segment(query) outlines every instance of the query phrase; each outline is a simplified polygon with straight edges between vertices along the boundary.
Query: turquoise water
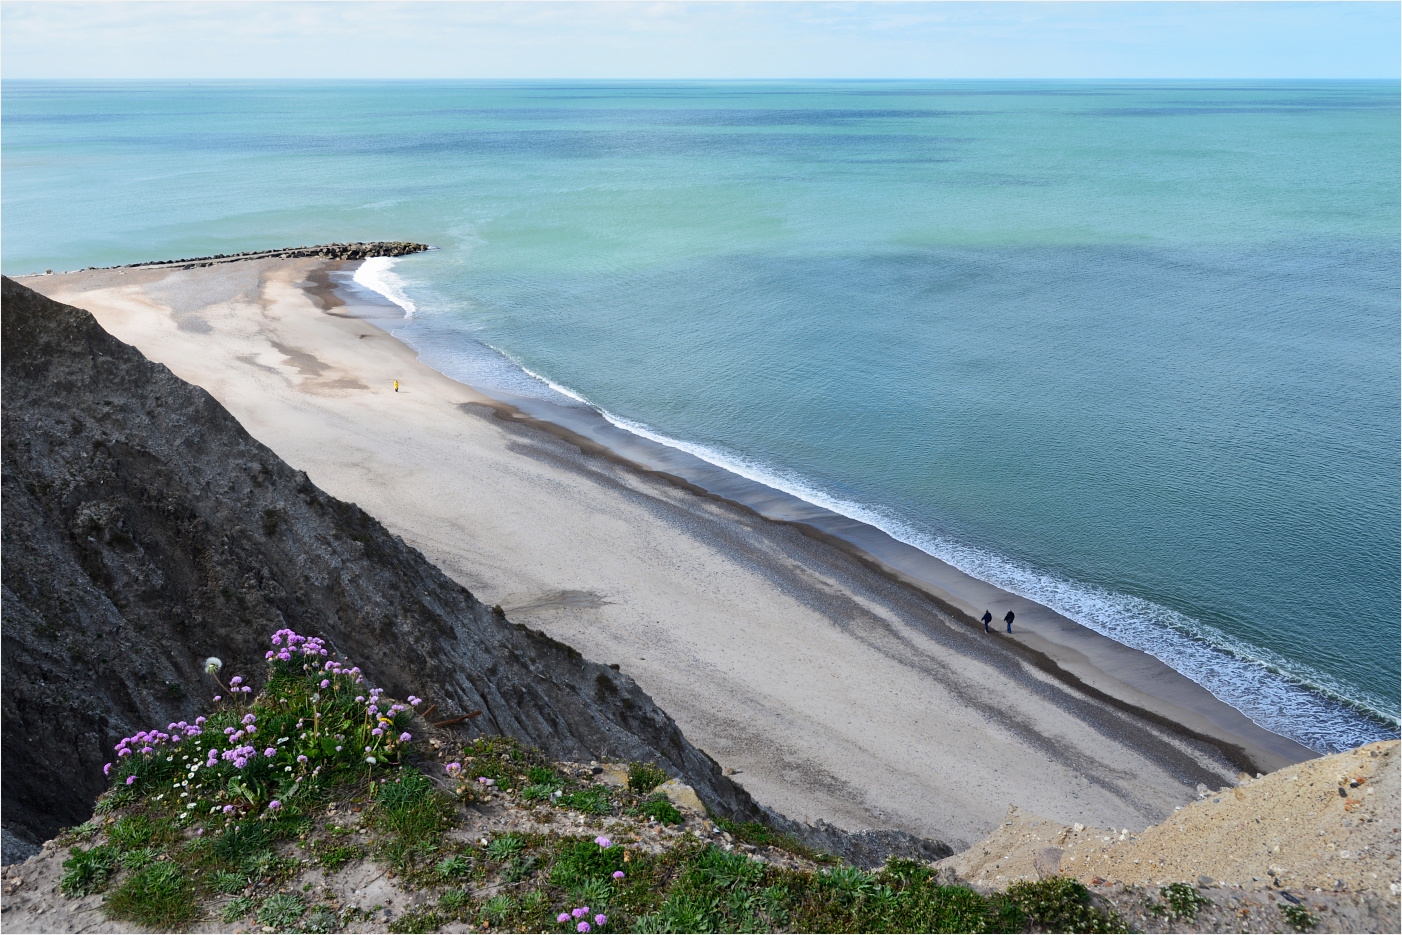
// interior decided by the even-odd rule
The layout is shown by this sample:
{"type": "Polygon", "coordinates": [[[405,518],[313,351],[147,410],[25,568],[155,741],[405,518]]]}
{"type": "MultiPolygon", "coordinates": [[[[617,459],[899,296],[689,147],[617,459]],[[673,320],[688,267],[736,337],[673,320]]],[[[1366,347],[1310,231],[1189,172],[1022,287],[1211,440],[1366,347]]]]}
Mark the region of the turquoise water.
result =
{"type": "Polygon", "coordinates": [[[1166,660],[1263,724],[1323,751],[1397,734],[1399,686],[1399,162],[1398,82],[1255,83],[189,84],[6,83],[3,94],[3,271],[17,273],[328,241],[415,238],[441,249],[370,269],[363,278],[415,310],[402,332],[435,367],[489,387],[550,395],[516,364],[600,408],[614,421],[886,529],[905,541],[1166,660]]]}

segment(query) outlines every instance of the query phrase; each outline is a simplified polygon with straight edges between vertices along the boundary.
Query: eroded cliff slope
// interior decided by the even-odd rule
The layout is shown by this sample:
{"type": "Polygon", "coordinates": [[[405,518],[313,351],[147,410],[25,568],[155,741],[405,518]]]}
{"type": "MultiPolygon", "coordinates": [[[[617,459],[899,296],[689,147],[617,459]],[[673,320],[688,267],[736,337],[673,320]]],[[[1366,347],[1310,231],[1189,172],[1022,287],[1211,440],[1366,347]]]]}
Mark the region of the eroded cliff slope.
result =
{"type": "Polygon", "coordinates": [[[507,622],[353,504],[331,498],[255,440],[210,396],[106,333],[86,311],[59,304],[5,278],[3,282],[3,806],[5,828],[35,843],[88,818],[115,741],[137,730],[192,716],[205,698],[191,698],[189,685],[218,690],[200,669],[206,656],[218,656],[239,671],[258,671],[267,637],[282,626],[323,636],[335,650],[361,662],[371,680],[399,696],[417,690],[437,706],[435,720],[483,712],[455,728],[468,735],[503,732],[561,759],[651,759],[688,781],[717,812],[752,819],[762,813],[628,676],[584,659],[570,648],[507,622]]]}

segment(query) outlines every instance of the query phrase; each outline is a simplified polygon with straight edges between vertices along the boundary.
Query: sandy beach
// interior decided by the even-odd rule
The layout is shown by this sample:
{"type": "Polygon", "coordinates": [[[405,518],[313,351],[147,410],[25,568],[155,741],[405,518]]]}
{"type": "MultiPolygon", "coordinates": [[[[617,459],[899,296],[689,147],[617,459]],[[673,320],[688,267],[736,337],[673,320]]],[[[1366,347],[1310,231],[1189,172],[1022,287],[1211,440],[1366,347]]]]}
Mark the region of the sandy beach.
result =
{"type": "Polygon", "coordinates": [[[1218,787],[1244,769],[1266,772],[1313,755],[1305,748],[1269,733],[1157,661],[896,544],[874,542],[864,553],[813,516],[782,523],[654,472],[641,471],[564,431],[544,431],[535,420],[434,371],[388,333],[388,307],[343,305],[326,277],[345,264],[311,259],[261,259],[196,268],[97,270],[17,279],[44,294],[91,311],[106,330],[215,396],[256,437],[329,493],[357,503],[487,603],[501,604],[513,621],[544,630],[599,662],[619,664],[677,720],[690,740],[728,767],[758,800],[798,820],[826,820],[850,829],[892,827],[966,847],[996,827],[1011,805],[1060,822],[1143,829],[1193,799],[1197,783],[1218,787]],[[970,620],[983,606],[1017,610],[1017,633],[986,634],[970,620]]]}

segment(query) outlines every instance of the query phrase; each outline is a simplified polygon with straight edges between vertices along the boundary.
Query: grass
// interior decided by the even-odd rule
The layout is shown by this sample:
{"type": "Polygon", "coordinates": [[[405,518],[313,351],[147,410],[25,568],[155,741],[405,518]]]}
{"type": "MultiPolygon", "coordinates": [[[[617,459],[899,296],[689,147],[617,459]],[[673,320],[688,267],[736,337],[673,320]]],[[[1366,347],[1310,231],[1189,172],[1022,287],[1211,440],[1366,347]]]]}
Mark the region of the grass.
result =
{"type": "Polygon", "coordinates": [[[434,910],[418,910],[404,915],[392,921],[388,927],[389,933],[422,933],[433,932],[442,925],[442,919],[434,910]]]}
{"type": "Polygon", "coordinates": [[[665,797],[652,792],[669,777],[653,763],[631,763],[625,789],[596,784],[590,771],[549,761],[539,752],[504,737],[477,738],[464,746],[455,796],[414,768],[411,742],[400,738],[413,712],[365,689],[345,667],[322,687],[323,671],[294,659],[273,664],[263,695],[223,705],[198,732],[123,758],[116,787],[102,798],[101,818],[67,833],[62,892],[72,897],[107,892],[106,912],[153,930],[177,931],[201,916],[273,930],[325,932],[373,919],[375,909],[335,911],[294,892],[276,892],[287,881],[309,895],[313,880],[297,876],[314,862],[327,876],[361,858],[372,860],[407,890],[427,890],[434,903],[391,920],[390,932],[430,931],[450,922],[496,930],[574,932],[556,917],[587,906],[595,931],[806,931],[973,932],[1041,930],[1087,932],[1123,931],[1122,921],[1098,908],[1080,883],[1059,879],[1017,885],[988,897],[963,887],[942,886],[928,865],[898,860],[873,873],[844,865],[763,824],[716,821],[735,841],[783,850],[807,861],[809,869],[783,868],[697,839],[642,827],[639,819],[678,825],[685,816],[665,797]],[[551,807],[624,818],[609,834],[621,844],[643,835],[662,844],[661,852],[601,845],[589,836],[496,832],[481,846],[451,842],[445,836],[461,809],[501,792],[534,811],[551,807]],[[259,755],[238,767],[218,753],[249,727],[259,755]]]}
{"type": "Polygon", "coordinates": [[[217,892],[228,894],[235,894],[241,892],[248,884],[247,875],[231,871],[219,870],[210,875],[209,887],[217,892]]]}
{"type": "Polygon", "coordinates": [[[454,879],[468,876],[471,872],[473,866],[470,859],[461,855],[452,855],[440,861],[435,868],[438,874],[445,879],[454,879]]]}
{"type": "Polygon", "coordinates": [[[613,810],[610,800],[610,791],[608,787],[600,785],[596,785],[567,792],[560,796],[557,801],[560,807],[574,809],[587,814],[602,815],[610,814],[613,810]]]}
{"type": "Polygon", "coordinates": [[[809,847],[790,835],[775,830],[757,822],[738,823],[723,817],[716,817],[715,824],[738,840],[759,847],[777,847],[816,862],[831,861],[831,857],[809,847]]]}
{"type": "Polygon", "coordinates": [[[113,891],[103,905],[107,913],[115,918],[130,920],[152,929],[170,931],[199,917],[199,908],[194,888],[179,865],[164,861],[149,865],[127,877],[123,883],[113,891]]]}
{"type": "Polygon", "coordinates": [[[1054,877],[1046,880],[1018,882],[1009,887],[1004,897],[1023,912],[1032,923],[1048,931],[1071,932],[1128,932],[1128,926],[1115,914],[1092,907],[1089,893],[1083,885],[1074,879],[1054,877]]]}
{"type": "Polygon", "coordinates": [[[641,815],[664,824],[683,824],[683,817],[680,811],[664,796],[654,796],[643,803],[638,810],[641,815]]]}
{"type": "Polygon", "coordinates": [[[661,769],[652,763],[633,762],[629,768],[627,783],[629,789],[635,793],[645,795],[650,793],[658,786],[668,781],[670,777],[661,769]]]}
{"type": "Polygon", "coordinates": [[[349,845],[323,844],[317,845],[314,849],[318,863],[327,873],[334,873],[351,860],[364,856],[363,849],[349,845]]]}
{"type": "Polygon", "coordinates": [[[227,924],[231,924],[252,914],[257,906],[256,901],[250,897],[238,897],[226,904],[222,913],[222,920],[227,924]]]}
{"type": "Polygon", "coordinates": [[[304,914],[306,907],[302,899],[294,894],[279,893],[267,897],[258,909],[257,920],[260,924],[279,930],[291,929],[296,922],[304,914]]]}
{"type": "Polygon", "coordinates": [[[310,911],[303,919],[299,930],[308,933],[329,933],[337,931],[340,926],[340,921],[336,914],[331,908],[324,906],[318,906],[310,911]]]}
{"type": "Polygon", "coordinates": [[[120,859],[118,849],[111,845],[96,846],[85,850],[76,845],[71,848],[71,856],[63,862],[64,872],[60,881],[60,891],[69,897],[79,897],[104,891],[118,867],[120,859]]]}
{"type": "Polygon", "coordinates": [[[524,841],[520,835],[510,833],[506,833],[491,839],[486,849],[487,855],[491,858],[498,861],[507,860],[519,854],[524,846],[524,841]]]}

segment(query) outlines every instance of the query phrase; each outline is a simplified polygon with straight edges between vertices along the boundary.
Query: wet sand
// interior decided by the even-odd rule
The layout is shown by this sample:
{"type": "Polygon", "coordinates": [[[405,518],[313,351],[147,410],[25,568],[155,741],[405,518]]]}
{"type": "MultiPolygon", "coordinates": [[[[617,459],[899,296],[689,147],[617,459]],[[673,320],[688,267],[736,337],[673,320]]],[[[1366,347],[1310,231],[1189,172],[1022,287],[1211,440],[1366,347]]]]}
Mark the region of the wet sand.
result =
{"type": "Polygon", "coordinates": [[[546,631],[599,661],[619,664],[677,719],[690,739],[726,766],[762,801],[797,819],[824,819],[847,828],[896,827],[962,847],[986,835],[1011,804],[1068,823],[1143,828],[1190,800],[1198,781],[1217,787],[1243,769],[1267,771],[1314,754],[1257,726],[1166,666],[1033,603],[992,588],[873,530],[772,491],[694,474],[696,467],[582,412],[543,412],[538,402],[491,399],[430,369],[390,334],[393,307],[345,304],[330,279],[347,265],[317,260],[253,260],[195,269],[93,270],[19,280],[59,300],[91,310],[107,330],[213,394],[259,439],[335,496],[358,503],[488,603],[500,603],[512,619],[546,631]],[[984,634],[971,617],[985,606],[1017,611],[1016,633],[984,634]]]}

